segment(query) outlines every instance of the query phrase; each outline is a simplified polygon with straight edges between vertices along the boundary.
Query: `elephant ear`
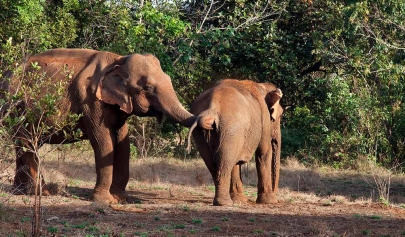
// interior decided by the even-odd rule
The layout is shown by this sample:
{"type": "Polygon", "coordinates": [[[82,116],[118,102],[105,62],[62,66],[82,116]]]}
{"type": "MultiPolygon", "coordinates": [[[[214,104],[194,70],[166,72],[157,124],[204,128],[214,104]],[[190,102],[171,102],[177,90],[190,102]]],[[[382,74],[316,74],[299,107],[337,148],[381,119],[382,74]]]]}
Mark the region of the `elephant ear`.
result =
{"type": "Polygon", "coordinates": [[[128,114],[132,113],[133,108],[132,101],[131,97],[128,92],[127,81],[129,76],[125,69],[127,67],[123,67],[126,61],[126,57],[123,57],[116,60],[105,69],[98,83],[96,93],[96,98],[108,104],[115,105],[119,105],[120,109],[128,114]]]}
{"type": "Polygon", "coordinates": [[[279,102],[283,95],[281,90],[279,88],[268,93],[267,94],[265,98],[270,114],[272,122],[273,121],[275,121],[280,114],[281,116],[282,110],[282,109],[280,105],[279,106],[279,102]]]}

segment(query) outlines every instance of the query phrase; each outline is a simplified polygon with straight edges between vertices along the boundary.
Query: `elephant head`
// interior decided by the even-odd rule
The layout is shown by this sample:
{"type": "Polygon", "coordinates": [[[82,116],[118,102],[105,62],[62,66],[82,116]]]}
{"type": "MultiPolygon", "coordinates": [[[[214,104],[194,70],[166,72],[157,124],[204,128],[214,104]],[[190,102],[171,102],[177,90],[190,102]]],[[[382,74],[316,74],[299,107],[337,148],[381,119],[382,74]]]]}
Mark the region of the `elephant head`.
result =
{"type": "Polygon", "coordinates": [[[134,114],[138,116],[154,116],[160,119],[164,114],[185,126],[190,127],[196,118],[184,108],[179,101],[173,88],[170,77],[163,71],[157,58],[150,54],[140,55],[142,54],[134,54],[132,55],[119,57],[115,58],[113,62],[103,70],[103,75],[98,83],[96,95],[97,99],[109,104],[118,105],[120,109],[129,115],[134,114]]]}
{"type": "Polygon", "coordinates": [[[262,83],[260,84],[265,91],[265,101],[268,107],[270,113],[271,121],[275,121],[280,118],[283,112],[283,109],[279,103],[279,102],[283,95],[282,91],[279,89],[274,85],[270,83],[262,83]]]}

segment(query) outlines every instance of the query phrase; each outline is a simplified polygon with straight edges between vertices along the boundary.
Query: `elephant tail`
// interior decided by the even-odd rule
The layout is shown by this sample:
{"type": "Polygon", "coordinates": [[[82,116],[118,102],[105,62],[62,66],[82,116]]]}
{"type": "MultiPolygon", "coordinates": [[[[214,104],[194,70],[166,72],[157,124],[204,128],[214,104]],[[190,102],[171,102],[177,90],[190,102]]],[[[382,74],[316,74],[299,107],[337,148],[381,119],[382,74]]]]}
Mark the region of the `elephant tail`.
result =
{"type": "Polygon", "coordinates": [[[187,154],[190,154],[191,150],[191,136],[194,129],[198,124],[199,117],[198,117],[190,128],[189,130],[188,137],[188,144],[186,150],[187,154]]]}
{"type": "Polygon", "coordinates": [[[187,154],[189,154],[191,151],[191,136],[193,131],[198,124],[202,129],[207,130],[212,130],[213,128],[214,122],[218,127],[219,118],[217,113],[215,112],[217,111],[210,110],[206,110],[202,112],[201,112],[199,116],[197,118],[194,123],[190,128],[188,136],[187,154]]]}

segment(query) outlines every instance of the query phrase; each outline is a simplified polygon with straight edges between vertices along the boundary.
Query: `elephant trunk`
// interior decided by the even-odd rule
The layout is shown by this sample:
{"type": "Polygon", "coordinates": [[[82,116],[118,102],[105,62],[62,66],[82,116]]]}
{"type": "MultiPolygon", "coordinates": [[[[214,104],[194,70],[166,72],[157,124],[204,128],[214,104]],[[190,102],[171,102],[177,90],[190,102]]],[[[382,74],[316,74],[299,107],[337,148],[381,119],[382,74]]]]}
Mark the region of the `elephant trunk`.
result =
{"type": "Polygon", "coordinates": [[[172,96],[164,96],[160,98],[159,99],[159,103],[161,107],[163,113],[182,125],[187,127],[191,127],[195,121],[197,117],[192,114],[185,109],[177,98],[173,89],[172,93],[162,93],[160,94],[169,95],[174,95],[172,96]]]}

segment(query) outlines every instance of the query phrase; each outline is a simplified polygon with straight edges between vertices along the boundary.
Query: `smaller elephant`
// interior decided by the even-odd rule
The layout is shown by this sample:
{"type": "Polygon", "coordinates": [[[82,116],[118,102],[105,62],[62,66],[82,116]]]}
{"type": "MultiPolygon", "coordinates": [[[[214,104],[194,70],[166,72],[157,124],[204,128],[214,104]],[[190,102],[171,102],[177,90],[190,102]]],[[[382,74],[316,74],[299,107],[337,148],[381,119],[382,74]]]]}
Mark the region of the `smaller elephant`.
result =
{"type": "Polygon", "coordinates": [[[248,80],[225,79],[200,95],[191,106],[191,113],[198,116],[189,132],[187,151],[190,152],[190,139],[192,134],[196,147],[210,172],[215,183],[215,196],[212,205],[221,206],[229,206],[235,203],[246,203],[248,198],[244,195],[241,175],[241,165],[250,161],[254,153],[258,178],[258,194],[256,202],[262,204],[276,203],[278,188],[280,164],[281,138],[280,121],[283,110],[279,102],[282,97],[282,91],[270,83],[258,83],[248,80]]]}

